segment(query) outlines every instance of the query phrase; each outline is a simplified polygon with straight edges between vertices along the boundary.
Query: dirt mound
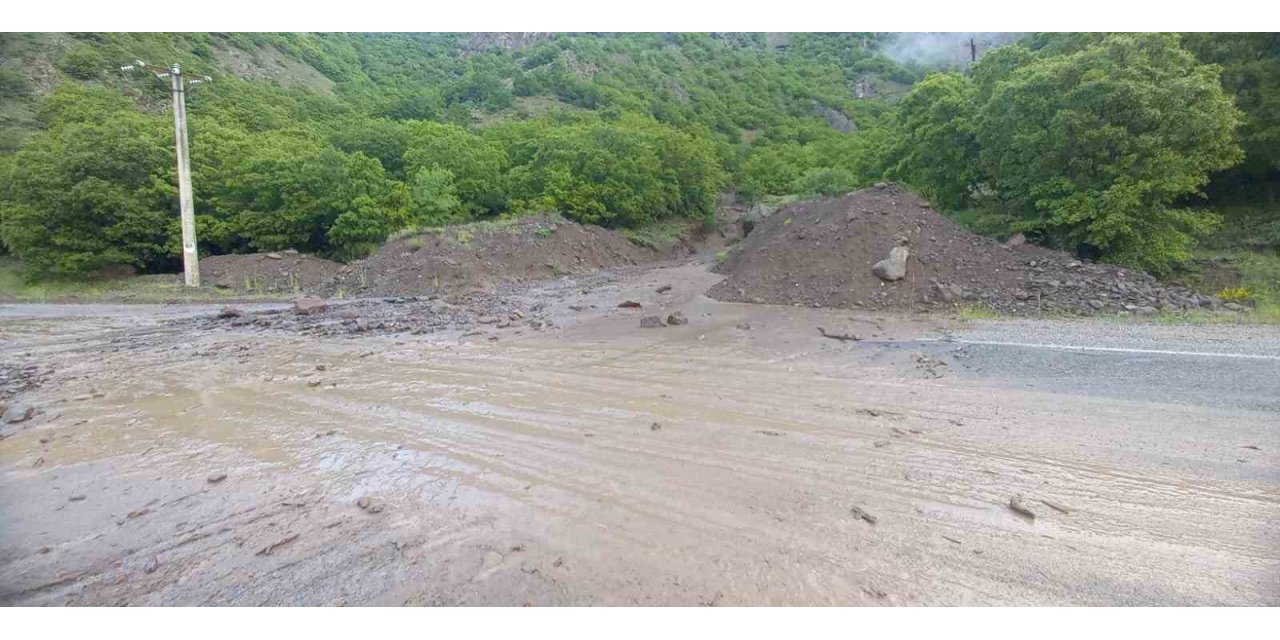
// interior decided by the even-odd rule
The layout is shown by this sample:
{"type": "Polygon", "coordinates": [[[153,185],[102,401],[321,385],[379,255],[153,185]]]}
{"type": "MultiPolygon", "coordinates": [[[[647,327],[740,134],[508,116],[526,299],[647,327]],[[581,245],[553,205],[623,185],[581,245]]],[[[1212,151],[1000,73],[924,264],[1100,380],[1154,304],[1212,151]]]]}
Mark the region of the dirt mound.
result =
{"type": "Polygon", "coordinates": [[[389,296],[462,294],[475,291],[488,291],[500,284],[558,277],[562,275],[633,264],[658,258],[657,252],[631,244],[622,234],[599,227],[578,225],[554,214],[538,214],[513,219],[447,227],[389,241],[376,254],[342,268],[338,276],[320,290],[327,295],[364,296],[389,296]]]}
{"type": "Polygon", "coordinates": [[[203,281],[219,288],[264,293],[282,293],[293,294],[315,290],[338,275],[343,265],[336,262],[290,250],[279,252],[212,256],[200,260],[200,271],[203,281]]]}
{"type": "Polygon", "coordinates": [[[965,301],[1009,313],[1071,312],[1088,313],[1125,311],[1139,314],[1216,305],[1217,301],[1181,287],[1162,285],[1145,273],[1109,265],[1082,262],[1065,253],[1014,242],[1003,244],[969,232],[933,210],[923,200],[890,184],[839,197],[807,201],[786,206],[759,222],[752,233],[714,270],[730,276],[707,292],[718,300],[827,307],[919,309],[941,308],[965,301]],[[905,277],[888,282],[873,273],[872,266],[888,257],[892,249],[904,242],[909,252],[905,277]]]}

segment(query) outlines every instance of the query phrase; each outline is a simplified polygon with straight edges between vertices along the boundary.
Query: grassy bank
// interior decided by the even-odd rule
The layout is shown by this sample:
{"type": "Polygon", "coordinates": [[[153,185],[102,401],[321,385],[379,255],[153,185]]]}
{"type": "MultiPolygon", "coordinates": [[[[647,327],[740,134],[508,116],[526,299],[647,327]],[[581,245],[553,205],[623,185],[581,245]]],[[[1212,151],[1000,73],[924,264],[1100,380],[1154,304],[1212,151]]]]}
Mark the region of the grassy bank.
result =
{"type": "Polygon", "coordinates": [[[21,262],[11,258],[0,258],[0,303],[206,303],[256,299],[243,293],[208,286],[192,289],[184,286],[176,274],[163,274],[136,276],[103,280],[48,280],[32,282],[23,279],[21,262]]]}

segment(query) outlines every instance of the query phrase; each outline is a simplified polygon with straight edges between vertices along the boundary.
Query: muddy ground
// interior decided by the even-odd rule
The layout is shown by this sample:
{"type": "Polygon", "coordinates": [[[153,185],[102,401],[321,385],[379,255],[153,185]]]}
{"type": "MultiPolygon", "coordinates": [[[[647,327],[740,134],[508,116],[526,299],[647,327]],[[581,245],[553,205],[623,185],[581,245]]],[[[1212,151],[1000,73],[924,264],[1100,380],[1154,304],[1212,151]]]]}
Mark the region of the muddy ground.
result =
{"type": "Polygon", "coordinates": [[[0,448],[0,603],[11,605],[799,605],[1280,605],[1280,332],[1269,327],[1156,325],[1099,320],[961,322],[950,318],[716,302],[700,294],[721,278],[696,261],[520,285],[479,300],[452,300],[449,321],[409,321],[406,313],[434,319],[430,300],[365,301],[363,331],[338,307],[307,321],[215,321],[217,307],[0,306],[0,359],[8,404],[33,407],[32,418],[4,426],[0,448]],[[640,317],[682,311],[689,324],[641,330],[640,317]],[[477,320],[507,312],[506,327],[477,320]]]}

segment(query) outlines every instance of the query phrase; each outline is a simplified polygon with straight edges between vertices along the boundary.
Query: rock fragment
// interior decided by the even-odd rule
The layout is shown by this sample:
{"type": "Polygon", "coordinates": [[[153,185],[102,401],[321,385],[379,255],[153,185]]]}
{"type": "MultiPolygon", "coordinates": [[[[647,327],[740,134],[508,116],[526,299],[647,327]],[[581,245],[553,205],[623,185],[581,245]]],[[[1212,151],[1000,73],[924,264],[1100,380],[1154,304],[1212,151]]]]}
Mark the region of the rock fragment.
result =
{"type": "Polygon", "coordinates": [[[293,307],[293,312],[297,315],[314,315],[324,312],[327,308],[327,303],[321,298],[310,296],[303,296],[294,300],[293,307]]]}

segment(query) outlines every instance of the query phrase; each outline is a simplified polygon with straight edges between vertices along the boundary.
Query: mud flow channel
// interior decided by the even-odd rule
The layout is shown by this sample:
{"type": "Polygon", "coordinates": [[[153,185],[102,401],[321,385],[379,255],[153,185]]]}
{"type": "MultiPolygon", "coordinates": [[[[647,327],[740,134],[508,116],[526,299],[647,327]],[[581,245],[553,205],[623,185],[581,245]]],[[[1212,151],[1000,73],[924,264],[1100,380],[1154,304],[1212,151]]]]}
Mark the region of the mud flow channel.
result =
{"type": "Polygon", "coordinates": [[[1280,605],[1280,375],[1277,335],[1204,327],[1187,341],[1221,338],[1213,349],[1191,343],[1173,351],[1264,356],[1244,358],[1163,354],[1124,332],[1169,330],[1021,321],[1014,325],[714,302],[699,295],[716,277],[690,267],[672,267],[545,299],[550,325],[327,337],[248,326],[206,327],[216,307],[5,307],[0,310],[0,361],[13,379],[6,403],[33,407],[32,417],[5,426],[0,448],[0,602],[11,605],[557,605],[962,605],[967,604],[1280,605]],[[1070,344],[1080,331],[1096,331],[1084,347],[1112,340],[1117,351],[1077,351],[1018,345],[1070,344]],[[639,316],[680,310],[689,323],[641,330],[639,316]],[[642,303],[640,312],[616,306],[627,298],[642,303]]]}

